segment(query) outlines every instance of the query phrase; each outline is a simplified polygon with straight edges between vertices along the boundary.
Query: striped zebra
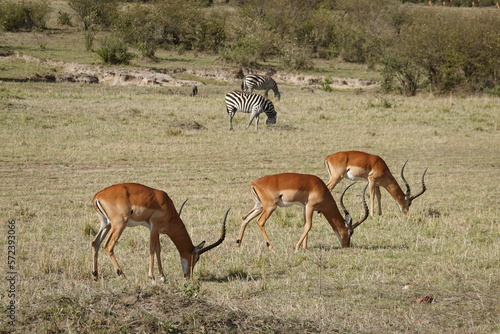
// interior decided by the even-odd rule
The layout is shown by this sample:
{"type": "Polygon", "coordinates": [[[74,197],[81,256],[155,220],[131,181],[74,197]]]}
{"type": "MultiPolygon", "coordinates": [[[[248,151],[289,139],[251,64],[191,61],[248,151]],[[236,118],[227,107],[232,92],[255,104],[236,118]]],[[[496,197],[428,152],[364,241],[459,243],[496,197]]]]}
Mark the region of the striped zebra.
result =
{"type": "Polygon", "coordinates": [[[256,119],[255,125],[255,129],[258,130],[259,114],[265,112],[267,116],[266,124],[275,124],[276,122],[277,114],[271,101],[268,100],[262,96],[257,94],[250,94],[238,91],[233,91],[226,94],[225,98],[226,106],[226,110],[229,116],[229,129],[233,131],[232,120],[236,111],[238,110],[245,113],[251,113],[250,119],[247,126],[248,129],[254,118],[256,119]]]}
{"type": "Polygon", "coordinates": [[[267,99],[269,90],[273,90],[275,98],[279,101],[281,95],[278,89],[277,84],[273,78],[269,76],[257,75],[248,75],[244,77],[241,87],[243,91],[249,93],[253,93],[253,90],[265,90],[264,95],[267,99]]]}

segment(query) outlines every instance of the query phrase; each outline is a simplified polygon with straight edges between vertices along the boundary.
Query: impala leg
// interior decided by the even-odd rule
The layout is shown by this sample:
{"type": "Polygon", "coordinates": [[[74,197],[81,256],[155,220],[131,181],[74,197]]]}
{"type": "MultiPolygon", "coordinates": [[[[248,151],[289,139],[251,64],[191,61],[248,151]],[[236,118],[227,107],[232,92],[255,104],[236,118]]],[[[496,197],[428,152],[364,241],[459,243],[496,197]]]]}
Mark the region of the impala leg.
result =
{"type": "Polygon", "coordinates": [[[243,221],[241,225],[239,234],[236,242],[238,247],[241,245],[242,237],[243,239],[244,232],[248,223],[262,213],[263,209],[259,202],[254,207],[248,214],[243,217],[243,221]]]}
{"type": "Polygon", "coordinates": [[[264,210],[257,223],[259,227],[269,249],[273,249],[273,247],[270,242],[270,240],[265,230],[264,226],[266,222],[269,217],[274,211],[276,209],[276,205],[274,207],[264,210]]]}
{"type": "Polygon", "coordinates": [[[126,226],[126,223],[120,223],[122,224],[111,225],[111,233],[104,247],[107,252],[114,267],[118,276],[125,278],[125,276],[118,263],[114,255],[114,248],[117,242],[126,226]]]}
{"type": "Polygon", "coordinates": [[[370,200],[370,216],[373,217],[374,215],[374,206],[375,194],[377,186],[375,186],[375,183],[370,180],[369,181],[370,200]]]}
{"type": "Polygon", "coordinates": [[[98,280],[98,254],[100,246],[102,242],[105,238],[110,229],[110,225],[105,217],[101,217],[101,227],[95,238],[91,244],[91,245],[93,249],[93,266],[92,275],[94,280],[98,280]]]}
{"type": "MultiPolygon", "coordinates": [[[[302,247],[305,249],[307,249],[307,245],[308,235],[307,233],[302,243],[302,247]]],[[[306,215],[306,207],[303,207],[303,211],[304,227],[305,225],[307,220],[306,215]]],[[[297,247],[296,248],[297,250],[297,247]]]]}
{"type": "Polygon", "coordinates": [[[304,231],[301,237],[296,245],[295,249],[296,253],[299,249],[301,245],[302,245],[304,249],[307,249],[307,238],[308,234],[311,229],[312,225],[312,220],[314,211],[312,207],[306,205],[305,210],[305,220],[304,231]]]}
{"type": "Polygon", "coordinates": [[[380,188],[381,187],[377,186],[375,188],[375,194],[377,198],[378,206],[378,215],[382,215],[381,200],[381,193],[380,188]]]}
{"type": "Polygon", "coordinates": [[[331,166],[330,166],[327,161],[326,165],[329,175],[329,180],[327,184],[327,188],[328,188],[330,192],[334,189],[337,184],[343,179],[344,175],[342,174],[338,174],[335,170],[331,170],[331,166]]]}
{"type": "Polygon", "coordinates": [[[148,277],[153,280],[155,280],[154,273],[154,260],[155,254],[157,260],[158,266],[158,270],[160,278],[160,280],[164,281],[165,279],[162,267],[161,258],[161,246],[159,238],[159,233],[156,231],[152,232],[151,231],[150,240],[150,261],[148,277]]]}

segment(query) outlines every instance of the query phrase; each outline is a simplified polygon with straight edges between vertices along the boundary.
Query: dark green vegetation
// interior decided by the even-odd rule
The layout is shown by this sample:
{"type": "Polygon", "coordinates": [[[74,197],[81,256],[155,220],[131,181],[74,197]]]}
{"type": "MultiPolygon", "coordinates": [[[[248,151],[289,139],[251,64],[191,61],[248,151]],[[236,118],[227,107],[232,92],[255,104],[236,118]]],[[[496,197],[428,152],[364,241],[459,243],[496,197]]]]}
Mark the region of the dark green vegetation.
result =
{"type": "MultiPolygon", "coordinates": [[[[497,58],[500,53],[500,36],[497,29],[500,24],[500,16],[492,1],[483,1],[480,8],[472,8],[470,1],[456,1],[449,7],[408,2],[404,3],[394,0],[353,1],[252,0],[229,2],[171,0],[163,1],[128,2],[101,0],[69,0],[70,9],[58,11],[58,22],[67,26],[72,21],[84,29],[86,49],[96,51],[102,61],[109,63],[128,63],[135,54],[126,47],[133,47],[138,56],[155,60],[159,50],[191,51],[215,55],[225,62],[242,66],[271,66],[277,69],[292,70],[313,69],[315,60],[339,60],[364,64],[383,70],[383,87],[386,91],[396,90],[406,95],[415,95],[420,87],[438,93],[453,91],[500,93],[500,66],[497,58]],[[100,43],[94,44],[98,32],[107,32],[113,38],[102,38],[100,43]]],[[[46,29],[46,22],[50,9],[50,1],[20,2],[9,0],[0,5],[0,24],[7,32],[22,29],[46,29]]]]}

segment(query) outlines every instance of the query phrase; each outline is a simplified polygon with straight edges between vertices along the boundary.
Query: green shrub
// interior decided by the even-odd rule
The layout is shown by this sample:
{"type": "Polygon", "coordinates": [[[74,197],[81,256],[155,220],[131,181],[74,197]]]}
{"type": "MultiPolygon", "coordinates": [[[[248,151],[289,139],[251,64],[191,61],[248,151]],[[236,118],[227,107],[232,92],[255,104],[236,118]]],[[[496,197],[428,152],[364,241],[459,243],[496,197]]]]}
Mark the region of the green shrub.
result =
{"type": "Polygon", "coordinates": [[[498,85],[491,88],[486,88],[484,91],[485,94],[495,96],[500,97],[500,85],[498,85]]]}
{"type": "Polygon", "coordinates": [[[109,28],[117,15],[118,9],[118,4],[116,0],[69,0],[68,3],[71,8],[75,11],[82,22],[85,30],[87,30],[94,25],[99,25],[105,28],[109,28]]]}
{"type": "Polygon", "coordinates": [[[69,27],[73,26],[71,19],[71,15],[69,13],[65,12],[59,12],[58,14],[57,23],[60,25],[71,26],[69,27]]]}
{"type": "Polygon", "coordinates": [[[326,77],[320,84],[320,89],[326,92],[331,92],[333,91],[330,85],[334,82],[333,81],[331,77],[326,77]]]}
{"type": "Polygon", "coordinates": [[[101,43],[101,48],[96,51],[96,52],[104,63],[111,64],[128,64],[134,55],[128,52],[126,44],[121,40],[117,38],[105,38],[101,43]]]}
{"type": "Polygon", "coordinates": [[[382,73],[383,80],[382,87],[385,91],[390,91],[394,89],[394,81],[398,81],[399,85],[396,89],[406,96],[416,96],[419,80],[421,75],[419,67],[414,64],[410,58],[406,58],[399,55],[388,55],[381,61],[384,66],[382,73]]]}
{"type": "Polygon", "coordinates": [[[400,33],[394,36],[393,40],[386,40],[387,47],[382,50],[380,57],[385,67],[384,74],[384,87],[388,88],[393,83],[392,79],[397,79],[401,83],[399,88],[403,93],[408,94],[416,88],[416,84],[424,83],[436,92],[441,93],[459,90],[472,92],[477,91],[500,84],[498,58],[500,51],[500,36],[493,27],[500,26],[500,18],[495,11],[457,10],[435,10],[430,11],[423,7],[412,7],[408,12],[411,17],[402,24],[400,33]],[[420,77],[425,78],[425,82],[419,82],[420,77]]]}
{"type": "Polygon", "coordinates": [[[155,8],[138,5],[130,7],[122,12],[117,18],[113,24],[112,29],[114,34],[121,39],[137,48],[143,57],[154,59],[157,50],[162,41],[162,27],[161,23],[156,17],[155,8]]]}
{"type": "Polygon", "coordinates": [[[310,55],[306,48],[302,48],[296,44],[292,43],[285,43],[280,50],[280,59],[284,69],[289,70],[304,70],[312,68],[311,59],[310,55]]]}
{"type": "Polygon", "coordinates": [[[51,10],[49,2],[44,0],[34,0],[32,1],[24,1],[20,2],[10,1],[5,1],[0,3],[0,29],[7,31],[16,31],[24,29],[28,30],[39,29],[45,29],[47,20],[51,10]]]}

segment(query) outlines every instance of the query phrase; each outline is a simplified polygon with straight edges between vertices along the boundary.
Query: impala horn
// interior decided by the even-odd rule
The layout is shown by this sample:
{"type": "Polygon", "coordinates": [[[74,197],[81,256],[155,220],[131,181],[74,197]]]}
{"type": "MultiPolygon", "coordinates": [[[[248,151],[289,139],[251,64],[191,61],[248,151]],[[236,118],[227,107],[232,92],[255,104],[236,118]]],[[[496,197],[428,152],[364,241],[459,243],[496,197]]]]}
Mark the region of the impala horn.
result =
{"type": "Polygon", "coordinates": [[[368,186],[368,182],[367,184],[364,188],[362,198],[364,209],[364,216],[353,225],[352,224],[352,218],[347,210],[344,205],[343,200],[344,195],[347,189],[356,183],[352,183],[352,184],[345,188],[343,192],[342,193],[340,200],[340,205],[343,210],[345,214],[345,222],[346,228],[350,228],[352,231],[367,219],[369,215],[369,211],[368,206],[365,199],[366,195],[366,190],[368,186]]]}
{"type": "Polygon", "coordinates": [[[408,203],[409,208],[413,200],[422,195],[426,190],[425,182],[424,178],[428,168],[425,169],[422,175],[422,191],[417,194],[413,196],[411,196],[411,190],[409,185],[407,181],[404,176],[404,169],[408,161],[406,161],[403,165],[401,171],[401,177],[406,187],[406,191],[405,198],[408,203]]]}
{"type": "Polygon", "coordinates": [[[187,198],[181,205],[178,213],[179,215],[180,216],[182,212],[184,206],[188,200],[190,198],[187,198]]]}
{"type": "Polygon", "coordinates": [[[352,225],[352,218],[349,213],[347,209],[345,207],[343,201],[344,196],[347,190],[357,182],[353,182],[355,183],[352,183],[344,189],[341,195],[340,200],[340,205],[344,213],[345,219],[344,217],[346,227],[348,227],[352,225]]]}
{"type": "Polygon", "coordinates": [[[221,234],[221,236],[218,241],[201,249],[198,253],[200,255],[207,251],[208,251],[216,247],[222,243],[224,241],[226,232],[226,222],[228,214],[230,210],[230,207],[226,212],[223,218],[221,234]]]}
{"type": "Polygon", "coordinates": [[[364,209],[364,216],[355,224],[352,227],[353,230],[357,227],[367,219],[369,215],[369,211],[368,206],[365,199],[366,191],[368,187],[369,184],[367,182],[367,184],[364,188],[362,198],[364,209]]]}

